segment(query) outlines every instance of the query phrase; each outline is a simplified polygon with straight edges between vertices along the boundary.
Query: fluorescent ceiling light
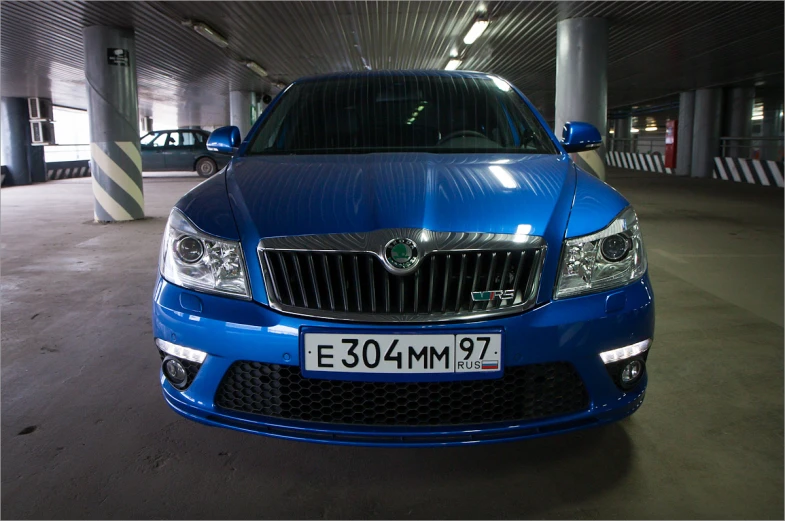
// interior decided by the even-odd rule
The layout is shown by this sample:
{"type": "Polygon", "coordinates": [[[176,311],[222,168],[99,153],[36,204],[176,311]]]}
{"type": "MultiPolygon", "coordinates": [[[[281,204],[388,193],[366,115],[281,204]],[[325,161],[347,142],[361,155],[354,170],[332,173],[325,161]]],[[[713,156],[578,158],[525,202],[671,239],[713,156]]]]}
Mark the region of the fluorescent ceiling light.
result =
{"type": "Polygon", "coordinates": [[[615,133],[614,129],[610,129],[609,132],[610,134],[614,134],[615,133]]]}
{"type": "Polygon", "coordinates": [[[192,27],[195,31],[215,44],[222,48],[226,48],[229,44],[227,40],[213,29],[205,24],[200,22],[195,22],[192,27]]]}
{"type": "Polygon", "coordinates": [[[455,59],[451,59],[448,63],[445,68],[445,70],[455,70],[461,65],[462,61],[462,60],[455,59]]]}
{"type": "Polygon", "coordinates": [[[473,25],[469,31],[464,38],[464,44],[470,45],[474,43],[482,34],[486,29],[490,22],[486,20],[477,20],[473,25]]]}
{"type": "Polygon", "coordinates": [[[754,103],[752,113],[751,120],[755,121],[756,120],[763,120],[764,118],[763,114],[764,108],[764,104],[761,102],[754,103]]]}
{"type": "Polygon", "coordinates": [[[646,126],[645,131],[649,132],[656,131],[659,129],[655,126],[653,127],[647,127],[646,126]]]}
{"type": "Polygon", "coordinates": [[[250,69],[252,71],[260,76],[265,77],[268,75],[265,69],[255,62],[251,61],[246,61],[245,63],[246,67],[250,69]]]}
{"type": "Polygon", "coordinates": [[[639,129],[637,128],[631,128],[631,133],[638,133],[639,131],[639,129]]]}

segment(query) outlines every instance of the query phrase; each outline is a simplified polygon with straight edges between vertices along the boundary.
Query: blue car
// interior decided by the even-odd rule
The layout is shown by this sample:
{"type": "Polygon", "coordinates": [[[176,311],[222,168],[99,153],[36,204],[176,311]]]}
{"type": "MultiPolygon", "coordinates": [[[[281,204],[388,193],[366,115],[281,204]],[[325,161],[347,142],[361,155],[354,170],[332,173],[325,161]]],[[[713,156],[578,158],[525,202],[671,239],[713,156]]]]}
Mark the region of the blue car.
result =
{"type": "Polygon", "coordinates": [[[154,339],[162,360],[160,379],[165,400],[176,412],[200,423],[283,438],[352,445],[424,446],[495,442],[570,431],[620,420],[640,408],[647,384],[646,362],[654,331],[654,300],[636,211],[617,191],[577,167],[568,154],[600,147],[601,137],[591,124],[568,122],[559,141],[523,94],[498,76],[472,72],[388,71],[325,76],[295,81],[275,99],[242,142],[238,129],[226,126],[211,133],[208,148],[235,155],[225,170],[189,191],[172,209],[163,237],[153,304],[154,339]]]}

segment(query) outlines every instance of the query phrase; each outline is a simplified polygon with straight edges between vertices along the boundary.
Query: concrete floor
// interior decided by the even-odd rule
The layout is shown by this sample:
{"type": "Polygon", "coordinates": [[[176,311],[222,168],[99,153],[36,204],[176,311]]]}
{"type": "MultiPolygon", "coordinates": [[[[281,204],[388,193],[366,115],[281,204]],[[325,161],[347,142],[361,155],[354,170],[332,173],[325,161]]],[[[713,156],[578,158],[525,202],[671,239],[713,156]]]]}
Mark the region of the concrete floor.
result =
{"type": "Polygon", "coordinates": [[[783,190],[616,170],[609,180],[636,205],[649,252],[651,276],[657,300],[657,333],[649,361],[650,385],[645,404],[632,418],[607,427],[542,439],[478,447],[404,450],[334,447],[278,440],[197,425],[180,418],[165,405],[157,383],[159,360],[151,339],[150,308],[160,238],[169,207],[200,179],[159,177],[145,179],[147,221],[110,225],[93,224],[89,178],[1,190],[2,229],[2,518],[783,518],[783,190]]]}

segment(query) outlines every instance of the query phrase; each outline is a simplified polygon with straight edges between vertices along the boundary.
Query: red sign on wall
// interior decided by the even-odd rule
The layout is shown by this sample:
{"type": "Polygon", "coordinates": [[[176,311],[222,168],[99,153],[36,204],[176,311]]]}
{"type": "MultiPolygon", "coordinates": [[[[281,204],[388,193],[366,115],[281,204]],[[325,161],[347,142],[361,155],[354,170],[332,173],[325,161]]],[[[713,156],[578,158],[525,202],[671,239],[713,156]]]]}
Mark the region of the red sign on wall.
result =
{"type": "Polygon", "coordinates": [[[677,144],[677,134],[678,120],[667,120],[666,123],[665,150],[665,168],[675,168],[676,164],[677,144]]]}

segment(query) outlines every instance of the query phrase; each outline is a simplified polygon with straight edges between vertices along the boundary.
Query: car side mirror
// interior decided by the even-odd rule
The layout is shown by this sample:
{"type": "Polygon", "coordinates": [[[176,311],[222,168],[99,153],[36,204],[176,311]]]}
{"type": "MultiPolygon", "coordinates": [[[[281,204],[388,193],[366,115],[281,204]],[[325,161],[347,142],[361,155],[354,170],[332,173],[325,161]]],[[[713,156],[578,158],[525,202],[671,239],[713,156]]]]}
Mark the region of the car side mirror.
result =
{"type": "Polygon", "coordinates": [[[242,139],[239,128],[235,126],[224,126],[213,131],[208,138],[207,143],[207,149],[211,151],[232,154],[236,153],[241,143],[242,139]]]}
{"type": "Polygon", "coordinates": [[[570,153],[577,152],[599,148],[603,142],[600,134],[596,127],[588,123],[582,122],[568,122],[564,124],[561,143],[566,152],[570,153]]]}

